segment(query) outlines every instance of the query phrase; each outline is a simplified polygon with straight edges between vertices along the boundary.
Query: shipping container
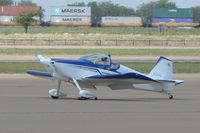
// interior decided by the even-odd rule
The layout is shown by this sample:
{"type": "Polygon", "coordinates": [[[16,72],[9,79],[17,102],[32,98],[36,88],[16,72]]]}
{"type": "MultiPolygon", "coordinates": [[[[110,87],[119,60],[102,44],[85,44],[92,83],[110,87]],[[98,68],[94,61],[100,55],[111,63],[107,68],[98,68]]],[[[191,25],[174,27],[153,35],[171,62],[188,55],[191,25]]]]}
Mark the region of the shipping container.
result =
{"type": "MultiPolygon", "coordinates": [[[[0,16],[0,22],[9,22],[14,20],[14,16],[0,16]]],[[[37,16],[33,17],[35,20],[40,21],[40,17],[35,17],[37,16]]]]}
{"type": "Polygon", "coordinates": [[[113,17],[102,17],[102,22],[108,23],[106,22],[111,23],[140,23],[141,21],[141,17],[115,17],[111,16],[113,17]]]}
{"type": "Polygon", "coordinates": [[[122,16],[118,17],[109,16],[107,17],[102,17],[101,21],[101,25],[104,26],[142,26],[142,21],[141,17],[120,17],[122,16]]]}
{"type": "Polygon", "coordinates": [[[193,13],[191,8],[180,8],[176,9],[168,8],[154,8],[153,13],[153,17],[156,18],[191,18],[193,17],[193,13]]]}
{"type": "Polygon", "coordinates": [[[71,16],[73,17],[61,16],[51,16],[51,25],[59,25],[74,26],[90,26],[91,24],[91,18],[89,17],[75,17],[71,16]]]}
{"type": "Polygon", "coordinates": [[[15,16],[22,11],[26,11],[35,10],[33,11],[41,10],[41,7],[37,6],[0,6],[0,16],[15,16]]]}
{"type": "MultiPolygon", "coordinates": [[[[41,7],[37,6],[0,6],[0,25],[18,25],[12,20],[14,20],[14,16],[15,16],[19,13],[23,11],[28,11],[33,10],[38,11],[36,10],[41,10],[41,7]]],[[[39,25],[40,23],[40,17],[34,17],[34,19],[39,20],[34,24],[32,25],[39,25]]]]}
{"type": "Polygon", "coordinates": [[[183,23],[178,23],[174,22],[173,24],[173,22],[169,23],[165,22],[161,22],[159,23],[153,22],[152,25],[153,27],[157,27],[162,24],[165,25],[169,27],[194,27],[199,25],[199,23],[193,23],[195,22],[191,23],[187,23],[181,22],[183,23]]]}
{"type": "MultiPolygon", "coordinates": [[[[14,16],[0,16],[0,25],[17,25],[14,21],[14,16]]],[[[38,21],[32,25],[40,25],[40,20],[39,22],[40,18],[41,17],[34,17],[35,21],[36,20],[38,21]]]]}
{"type": "Polygon", "coordinates": [[[152,26],[157,27],[161,24],[163,24],[169,27],[193,27],[199,25],[199,23],[194,23],[192,19],[193,18],[153,18],[153,21],[152,26]]]}
{"type": "Polygon", "coordinates": [[[3,22],[9,22],[14,20],[14,17],[12,16],[0,16],[0,21],[3,22]]]}
{"type": "Polygon", "coordinates": [[[193,22],[192,18],[153,18],[153,22],[159,23],[162,22],[170,23],[170,22],[174,23],[172,22],[179,23],[192,23],[193,22]]]}
{"type": "Polygon", "coordinates": [[[65,16],[67,17],[63,16],[51,16],[51,22],[90,22],[91,18],[90,20],[90,17],[72,17],[74,16],[70,17],[65,16]]]}
{"type": "Polygon", "coordinates": [[[51,7],[51,16],[56,16],[54,15],[59,16],[91,16],[91,9],[90,7],[86,7],[70,6],[59,6],[57,7],[51,7]]]}

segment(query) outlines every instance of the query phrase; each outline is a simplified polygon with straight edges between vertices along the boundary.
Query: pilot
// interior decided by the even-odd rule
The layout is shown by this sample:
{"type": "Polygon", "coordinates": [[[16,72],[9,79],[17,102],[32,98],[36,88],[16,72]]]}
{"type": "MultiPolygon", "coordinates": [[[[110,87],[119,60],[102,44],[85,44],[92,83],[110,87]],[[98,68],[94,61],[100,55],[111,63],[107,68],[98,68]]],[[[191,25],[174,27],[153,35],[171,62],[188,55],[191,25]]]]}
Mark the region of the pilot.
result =
{"type": "Polygon", "coordinates": [[[102,59],[101,57],[101,61],[107,61],[109,59],[107,57],[103,57],[102,59]]]}
{"type": "Polygon", "coordinates": [[[109,64],[111,67],[111,61],[112,63],[111,59],[111,55],[109,53],[108,56],[110,60],[110,64],[109,64]]]}
{"type": "Polygon", "coordinates": [[[109,56],[108,54],[109,58],[107,57],[100,58],[102,59],[100,60],[104,62],[104,65],[107,65],[103,68],[109,70],[110,69],[110,65],[109,62],[110,54],[109,56]]]}

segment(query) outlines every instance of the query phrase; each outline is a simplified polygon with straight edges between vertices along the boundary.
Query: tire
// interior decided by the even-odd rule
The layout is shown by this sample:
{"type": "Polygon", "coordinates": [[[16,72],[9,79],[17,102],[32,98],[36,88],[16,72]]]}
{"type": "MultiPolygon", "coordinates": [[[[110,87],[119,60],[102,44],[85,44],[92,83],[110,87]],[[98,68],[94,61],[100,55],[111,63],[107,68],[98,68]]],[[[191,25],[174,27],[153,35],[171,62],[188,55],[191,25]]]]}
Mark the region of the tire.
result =
{"type": "Polygon", "coordinates": [[[173,99],[173,95],[170,95],[169,98],[170,100],[173,99]]]}
{"type": "Polygon", "coordinates": [[[83,97],[79,97],[78,100],[89,100],[89,98],[83,97]]]}
{"type": "Polygon", "coordinates": [[[59,97],[57,96],[51,96],[52,99],[59,99],[59,97]]]}

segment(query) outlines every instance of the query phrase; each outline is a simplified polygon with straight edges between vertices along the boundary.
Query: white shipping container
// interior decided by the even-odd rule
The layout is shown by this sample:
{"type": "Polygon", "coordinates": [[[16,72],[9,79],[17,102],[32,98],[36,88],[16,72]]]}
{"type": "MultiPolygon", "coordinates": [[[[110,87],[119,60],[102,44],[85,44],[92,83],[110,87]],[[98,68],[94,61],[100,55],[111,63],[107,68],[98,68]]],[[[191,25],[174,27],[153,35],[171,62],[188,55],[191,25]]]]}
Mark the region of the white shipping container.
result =
{"type": "MultiPolygon", "coordinates": [[[[9,22],[14,20],[14,16],[0,16],[0,21],[3,22],[9,22]]],[[[34,17],[32,18],[38,21],[40,20],[40,17],[34,17]]]]}
{"type": "Polygon", "coordinates": [[[74,16],[70,17],[66,16],[67,17],[63,16],[51,16],[51,22],[90,22],[91,18],[90,20],[90,17],[72,17],[74,16]]]}
{"type": "Polygon", "coordinates": [[[64,16],[91,16],[91,7],[86,7],[70,6],[61,6],[57,7],[51,7],[51,15],[64,16]]]}
{"type": "Polygon", "coordinates": [[[120,17],[106,16],[107,17],[102,17],[101,22],[104,23],[141,23],[142,21],[141,17],[126,17],[120,16],[120,17]]]}
{"type": "Polygon", "coordinates": [[[12,16],[0,16],[0,21],[3,22],[8,22],[13,21],[14,17],[12,16]]]}

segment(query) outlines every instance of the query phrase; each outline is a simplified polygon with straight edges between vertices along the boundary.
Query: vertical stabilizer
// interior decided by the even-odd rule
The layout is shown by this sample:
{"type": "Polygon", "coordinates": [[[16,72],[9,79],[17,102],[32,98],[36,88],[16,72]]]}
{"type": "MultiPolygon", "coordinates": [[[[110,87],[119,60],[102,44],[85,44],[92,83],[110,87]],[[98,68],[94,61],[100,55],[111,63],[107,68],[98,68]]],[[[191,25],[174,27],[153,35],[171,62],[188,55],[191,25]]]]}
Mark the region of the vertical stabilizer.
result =
{"type": "Polygon", "coordinates": [[[161,79],[165,80],[169,79],[173,79],[173,62],[165,57],[161,56],[157,62],[154,67],[151,71],[149,75],[150,76],[155,79],[161,79]]]}

